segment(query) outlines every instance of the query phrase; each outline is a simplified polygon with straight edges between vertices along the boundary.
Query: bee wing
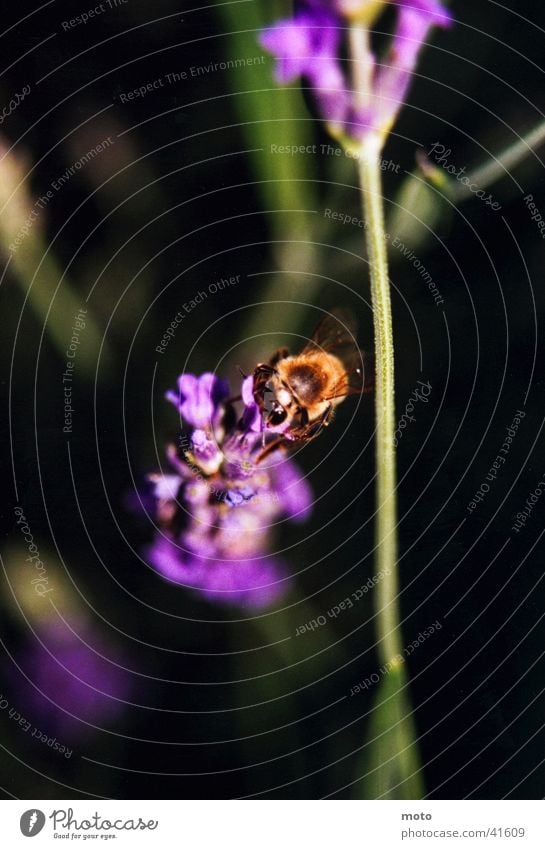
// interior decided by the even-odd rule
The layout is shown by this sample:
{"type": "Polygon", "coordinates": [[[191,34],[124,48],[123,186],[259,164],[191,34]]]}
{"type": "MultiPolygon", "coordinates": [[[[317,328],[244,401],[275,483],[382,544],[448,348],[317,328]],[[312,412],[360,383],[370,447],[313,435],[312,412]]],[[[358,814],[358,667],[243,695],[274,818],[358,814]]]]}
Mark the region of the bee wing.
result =
{"type": "Polygon", "coordinates": [[[311,338],[303,350],[302,354],[314,353],[318,351],[332,354],[340,359],[346,369],[346,380],[342,386],[337,387],[335,395],[330,397],[337,397],[370,391],[373,384],[373,375],[372,358],[359,349],[356,339],[357,325],[355,317],[349,310],[341,308],[335,308],[320,321],[311,338]]]}
{"type": "Polygon", "coordinates": [[[336,386],[334,393],[326,399],[331,400],[335,398],[371,392],[374,387],[374,360],[372,356],[354,346],[351,351],[340,353],[334,352],[340,358],[345,368],[345,377],[342,383],[336,386]]]}
{"type": "Polygon", "coordinates": [[[319,351],[338,354],[336,349],[347,346],[357,347],[356,339],[357,323],[352,313],[346,309],[336,308],[322,318],[315,329],[309,341],[301,353],[309,353],[319,351]]]}

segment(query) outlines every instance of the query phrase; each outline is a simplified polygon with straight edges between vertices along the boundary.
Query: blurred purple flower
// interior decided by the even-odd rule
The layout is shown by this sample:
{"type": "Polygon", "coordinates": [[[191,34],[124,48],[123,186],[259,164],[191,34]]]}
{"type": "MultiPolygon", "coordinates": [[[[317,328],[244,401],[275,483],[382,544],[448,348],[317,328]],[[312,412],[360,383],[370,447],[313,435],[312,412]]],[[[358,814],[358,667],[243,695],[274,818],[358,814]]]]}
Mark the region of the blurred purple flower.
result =
{"type": "Polygon", "coordinates": [[[168,391],[167,398],[175,403],[187,428],[177,445],[168,445],[167,456],[173,472],[148,475],[153,497],[152,515],[160,527],[147,553],[149,562],[165,579],[198,591],[209,600],[256,608],[268,606],[286,591],[289,578],[284,562],[269,553],[273,526],[283,518],[301,522],[310,514],[312,491],[294,463],[277,450],[260,458],[264,446],[277,439],[273,430],[264,432],[252,391],[252,378],[245,378],[242,387],[243,412],[237,417],[225,382],[209,374],[199,377],[184,374],[178,379],[179,395],[168,391]]]}
{"type": "Polygon", "coordinates": [[[279,83],[291,83],[299,76],[305,77],[313,90],[321,117],[329,124],[333,136],[344,135],[357,142],[372,133],[383,137],[388,133],[405,99],[418,56],[432,26],[448,27],[452,17],[437,0],[400,0],[390,3],[397,8],[397,24],[386,56],[381,63],[371,53],[351,59],[366,64],[371,91],[363,92],[354,92],[344,68],[342,49],[351,19],[374,19],[385,4],[374,0],[302,0],[299,11],[291,18],[281,20],[262,32],[261,45],[277,58],[275,77],[279,83]]]}
{"type": "Polygon", "coordinates": [[[63,740],[70,742],[93,730],[92,726],[103,727],[112,723],[125,710],[125,700],[129,697],[132,687],[130,672],[124,669],[122,655],[89,626],[80,624],[72,631],[62,620],[43,626],[38,635],[43,645],[34,638],[23,652],[20,665],[29,681],[19,675],[14,684],[21,699],[21,712],[28,710],[38,728],[63,740]]]}
{"type": "Polygon", "coordinates": [[[282,20],[262,34],[261,41],[262,46],[278,58],[275,77],[279,83],[290,83],[300,76],[306,77],[318,96],[323,117],[333,124],[341,124],[347,117],[349,106],[348,94],[343,72],[339,62],[339,53],[343,32],[343,27],[334,14],[326,10],[314,8],[296,15],[291,19],[282,20]]]}

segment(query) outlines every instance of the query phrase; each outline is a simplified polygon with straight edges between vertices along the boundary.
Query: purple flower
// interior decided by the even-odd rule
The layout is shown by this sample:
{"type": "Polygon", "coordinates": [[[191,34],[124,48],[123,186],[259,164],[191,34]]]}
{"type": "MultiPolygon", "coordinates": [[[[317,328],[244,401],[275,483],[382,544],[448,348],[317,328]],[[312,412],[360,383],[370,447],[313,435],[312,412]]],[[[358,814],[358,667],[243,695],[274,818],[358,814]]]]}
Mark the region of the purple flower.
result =
{"type": "Polygon", "coordinates": [[[152,492],[152,515],[158,526],[154,542],[146,552],[150,563],[165,579],[196,591],[209,600],[253,608],[260,608],[271,604],[286,592],[289,580],[285,563],[269,553],[274,527],[285,518],[301,522],[309,516],[312,503],[311,489],[293,462],[278,450],[278,429],[264,428],[261,413],[253,397],[253,377],[245,378],[241,388],[242,409],[237,417],[226,383],[209,374],[201,376],[183,375],[178,379],[179,393],[169,392],[166,397],[175,403],[189,428],[181,437],[178,444],[167,446],[167,457],[173,471],[148,475],[152,492]],[[264,446],[273,449],[263,457],[264,446]]]}
{"type": "Polygon", "coordinates": [[[343,25],[333,13],[319,9],[314,9],[281,21],[263,33],[261,40],[263,47],[278,57],[277,67],[275,75],[278,82],[283,83],[293,82],[299,76],[305,76],[319,96],[323,117],[333,124],[340,125],[347,115],[349,103],[343,72],[338,59],[343,32],[343,25]]]}
{"type": "Polygon", "coordinates": [[[215,415],[220,404],[228,396],[228,387],[226,382],[219,379],[212,373],[206,373],[198,378],[190,374],[181,375],[178,380],[178,393],[171,391],[167,392],[166,396],[179,410],[181,416],[189,424],[196,428],[210,428],[213,424],[215,415]]]}
{"type": "Polygon", "coordinates": [[[417,61],[420,50],[425,42],[432,26],[437,25],[444,27],[448,26],[451,20],[450,15],[439,4],[430,0],[405,0],[399,4],[397,25],[389,52],[385,61],[375,74],[375,95],[374,102],[375,114],[368,117],[378,130],[381,126],[388,131],[394,121],[405,99],[417,61]]]}
{"type": "Polygon", "coordinates": [[[245,429],[256,432],[261,432],[263,424],[260,410],[254,399],[253,392],[253,376],[251,374],[242,381],[241,394],[245,409],[244,408],[245,429]]]}
{"type": "Polygon", "coordinates": [[[75,626],[73,632],[62,620],[46,625],[39,633],[40,643],[35,637],[24,650],[20,662],[21,669],[28,679],[18,676],[15,682],[20,701],[16,708],[29,713],[38,728],[58,738],[60,743],[72,741],[93,730],[92,726],[102,727],[110,725],[123,712],[132,688],[130,672],[123,667],[123,656],[88,625],[75,626]]]}
{"type": "Polygon", "coordinates": [[[277,462],[275,457],[275,463],[269,467],[269,472],[272,476],[273,486],[282,502],[285,514],[294,521],[303,522],[308,518],[312,509],[313,499],[312,491],[307,481],[302,475],[296,464],[288,459],[277,462]]]}
{"type": "Polygon", "coordinates": [[[158,537],[149,551],[149,561],[163,577],[172,582],[197,591],[209,601],[257,609],[268,606],[275,602],[287,590],[287,574],[277,559],[264,557],[244,560],[235,563],[231,560],[208,560],[196,555],[189,556],[172,540],[166,537],[158,537]]]}
{"type": "Polygon", "coordinates": [[[391,4],[397,7],[397,22],[388,53],[382,63],[370,54],[358,57],[352,56],[352,62],[368,63],[367,74],[370,80],[370,90],[363,93],[353,91],[342,60],[342,47],[351,19],[372,22],[386,3],[375,0],[302,0],[301,9],[293,18],[282,20],[262,32],[261,44],[277,58],[276,79],[282,83],[292,82],[299,76],[305,77],[314,91],[319,112],[335,136],[345,136],[352,141],[361,142],[369,133],[385,138],[404,101],[418,56],[432,26],[448,27],[452,16],[435,0],[400,0],[391,4]]]}

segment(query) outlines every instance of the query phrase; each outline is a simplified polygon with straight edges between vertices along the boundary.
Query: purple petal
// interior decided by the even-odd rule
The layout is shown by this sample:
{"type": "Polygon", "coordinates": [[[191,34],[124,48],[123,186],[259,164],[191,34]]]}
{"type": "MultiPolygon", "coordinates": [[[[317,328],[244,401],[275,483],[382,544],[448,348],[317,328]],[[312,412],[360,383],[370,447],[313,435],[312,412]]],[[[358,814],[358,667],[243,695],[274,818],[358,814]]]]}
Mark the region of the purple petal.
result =
{"type": "Polygon", "coordinates": [[[448,26],[452,20],[450,14],[438,3],[433,0],[404,0],[399,6],[397,24],[392,43],[390,64],[395,68],[413,70],[415,66],[418,54],[426,39],[430,28],[435,25],[448,26]]]}
{"type": "MultiPolygon", "coordinates": [[[[371,119],[377,127],[387,127],[392,122],[405,101],[419,53],[427,38],[430,28],[434,25],[447,26],[452,18],[440,5],[432,0],[404,0],[399,6],[398,20],[389,55],[383,65],[378,69],[375,79],[375,101],[374,114],[371,119]]],[[[369,116],[359,116],[364,120],[369,121],[369,116]]]]}
{"type": "Polygon", "coordinates": [[[273,487],[279,499],[279,503],[283,514],[289,518],[298,522],[303,522],[308,518],[311,512],[313,503],[313,495],[311,487],[301,471],[291,459],[285,458],[280,461],[275,457],[275,465],[271,465],[270,470],[273,480],[273,487]]]}
{"type": "Polygon", "coordinates": [[[182,480],[178,475],[155,475],[150,478],[153,485],[155,498],[162,500],[176,500],[182,480]]]}
{"type": "Polygon", "coordinates": [[[271,523],[278,514],[278,503],[271,497],[271,493],[261,493],[249,502],[227,510],[221,518],[220,528],[215,538],[218,549],[218,558],[235,561],[249,559],[263,554],[267,547],[268,541],[267,537],[271,523]]]}
{"type": "Polygon", "coordinates": [[[391,64],[394,68],[401,69],[414,70],[418,54],[426,39],[433,22],[428,17],[408,7],[404,7],[400,10],[391,50],[391,64]]]}
{"type": "Polygon", "coordinates": [[[224,458],[223,452],[221,451],[215,438],[210,438],[205,430],[199,429],[195,429],[192,435],[191,440],[192,452],[196,462],[199,466],[207,475],[211,475],[218,471],[224,458]]]}
{"type": "Polygon", "coordinates": [[[255,405],[255,400],[253,394],[253,375],[249,375],[243,380],[241,388],[241,394],[243,402],[246,406],[251,406],[255,405]]]}
{"type": "Polygon", "coordinates": [[[114,720],[125,708],[124,702],[130,695],[132,687],[130,673],[124,669],[122,655],[86,624],[76,624],[72,630],[61,621],[46,626],[39,636],[44,645],[34,641],[27,649],[20,665],[32,684],[18,678],[17,683],[22,700],[36,719],[37,727],[45,725],[49,733],[53,733],[66,740],[72,740],[91,730],[84,723],[100,727],[114,720]]]}
{"type": "Polygon", "coordinates": [[[150,563],[163,577],[172,582],[191,587],[198,583],[203,561],[198,562],[196,558],[190,556],[171,540],[159,534],[146,552],[150,563]]]}
{"type": "Polygon", "coordinates": [[[199,377],[189,374],[183,374],[178,379],[178,393],[171,391],[166,392],[166,398],[177,407],[182,417],[191,425],[196,428],[212,428],[217,414],[221,407],[222,402],[226,399],[229,393],[228,383],[211,373],[205,373],[199,377]]]}
{"type": "Polygon", "coordinates": [[[183,554],[177,546],[164,537],[158,537],[149,552],[149,559],[156,569],[168,580],[199,592],[206,598],[219,603],[240,605],[251,608],[261,608],[269,605],[287,590],[287,583],[283,566],[273,558],[268,557],[237,561],[205,560],[196,556],[192,557],[183,554]]]}
{"type": "Polygon", "coordinates": [[[241,391],[242,399],[245,406],[243,417],[243,426],[244,430],[249,430],[258,433],[262,431],[262,416],[259,408],[255,401],[253,394],[253,376],[250,375],[243,380],[241,391]]]}
{"type": "Polygon", "coordinates": [[[236,604],[243,607],[258,609],[269,606],[287,592],[289,585],[283,566],[272,557],[238,562],[237,563],[217,561],[206,573],[206,577],[201,588],[203,595],[211,601],[227,604],[236,604]]]}
{"type": "Polygon", "coordinates": [[[429,21],[430,25],[435,25],[445,27],[449,27],[453,20],[451,13],[446,9],[436,0],[396,0],[395,4],[399,9],[400,13],[405,10],[413,10],[429,21]]]}
{"type": "Polygon", "coordinates": [[[348,97],[344,75],[340,63],[340,45],[343,34],[343,22],[330,11],[316,9],[298,14],[294,18],[282,20],[262,33],[261,38],[261,45],[278,59],[275,74],[278,83],[290,83],[300,76],[307,77],[314,90],[320,110],[325,119],[335,122],[342,121],[348,109],[348,97]]]}
{"type": "Polygon", "coordinates": [[[254,488],[246,485],[240,485],[226,490],[224,498],[225,503],[232,507],[237,507],[247,503],[256,497],[256,492],[254,488]]]}
{"type": "Polygon", "coordinates": [[[260,39],[261,45],[269,52],[277,57],[275,76],[279,83],[289,83],[306,73],[313,56],[311,31],[309,27],[313,25],[313,21],[306,25],[307,16],[299,18],[282,20],[262,33],[260,39]]]}

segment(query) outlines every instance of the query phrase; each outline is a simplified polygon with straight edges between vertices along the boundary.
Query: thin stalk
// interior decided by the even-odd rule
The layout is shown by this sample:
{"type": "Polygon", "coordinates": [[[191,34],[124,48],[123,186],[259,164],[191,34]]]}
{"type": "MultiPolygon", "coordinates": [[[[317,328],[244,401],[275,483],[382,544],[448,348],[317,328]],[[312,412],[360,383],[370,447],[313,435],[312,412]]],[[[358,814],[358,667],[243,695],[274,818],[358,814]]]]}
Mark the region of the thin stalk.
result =
{"type": "Polygon", "coordinates": [[[396,489],[394,350],[390,290],[386,247],[380,164],[381,145],[379,138],[371,137],[362,144],[359,160],[359,171],[370,273],[375,342],[376,472],[377,476],[376,527],[376,548],[377,570],[382,576],[377,586],[377,623],[380,659],[382,663],[390,662],[401,654],[402,645],[399,621],[397,564],[397,512],[396,489]]]}
{"type": "Polygon", "coordinates": [[[369,726],[369,737],[361,780],[355,784],[356,798],[419,799],[425,794],[414,724],[407,687],[407,673],[403,658],[398,599],[396,469],[395,444],[395,388],[393,331],[380,168],[381,139],[370,136],[361,146],[359,161],[359,171],[364,218],[366,223],[366,241],[369,260],[375,341],[376,445],[376,566],[380,579],[375,588],[378,653],[382,668],[387,670],[377,691],[369,726]]]}
{"type": "MultiPolygon", "coordinates": [[[[493,156],[491,161],[477,168],[468,174],[468,181],[475,184],[484,189],[501,178],[509,175],[510,170],[515,167],[537,148],[545,142],[545,120],[531,131],[496,156],[493,156]]],[[[453,194],[455,201],[474,196],[470,188],[461,183],[453,186],[453,194]]]]}

